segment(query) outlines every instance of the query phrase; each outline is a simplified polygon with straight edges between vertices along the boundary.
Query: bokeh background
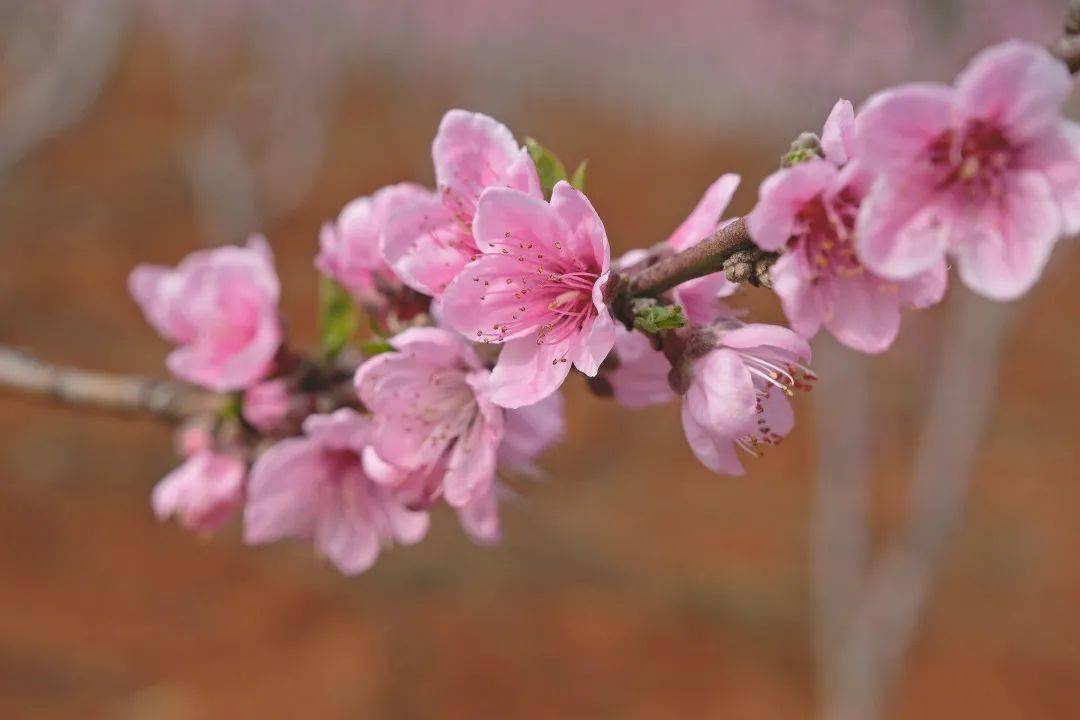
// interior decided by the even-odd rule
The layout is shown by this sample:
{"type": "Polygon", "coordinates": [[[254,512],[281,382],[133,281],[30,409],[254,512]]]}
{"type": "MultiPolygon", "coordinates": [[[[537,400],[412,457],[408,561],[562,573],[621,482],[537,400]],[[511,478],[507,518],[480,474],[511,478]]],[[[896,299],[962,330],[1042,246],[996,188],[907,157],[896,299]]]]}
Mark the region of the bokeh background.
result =
{"type": "MultiPolygon", "coordinates": [[[[732,211],[749,211],[759,183],[800,130],[816,130],[838,95],[860,102],[875,88],[909,79],[950,79],[977,48],[1011,35],[1049,42],[1059,34],[1061,3],[1053,0],[880,0],[876,2],[749,0],[508,0],[311,2],[82,0],[0,1],[0,340],[53,361],[104,370],[160,374],[166,351],[126,295],[125,276],[138,261],[173,263],[193,249],[267,233],[284,283],[283,310],[299,346],[315,344],[317,229],[350,199],[402,178],[432,183],[429,148],[439,117],[451,106],[487,112],[557,151],[568,164],[589,158],[589,191],[618,252],[664,239],[718,174],[739,171],[745,179],[732,211]]],[[[97,415],[14,397],[0,397],[0,716],[7,718],[540,718],[809,717],[815,700],[807,542],[816,438],[812,398],[800,398],[800,424],[790,439],[741,478],[716,478],[695,462],[684,443],[675,406],[630,413],[589,395],[579,377],[568,384],[569,437],[543,461],[549,476],[504,510],[505,544],[496,550],[473,547],[445,514],[422,545],[386,553],[372,572],[347,580],[299,546],[243,547],[237,526],[206,540],[153,520],[148,491],[174,465],[169,428],[150,420],[97,415]]],[[[1080,401],[1077,254],[1061,246],[1040,286],[1008,312],[996,398],[977,462],[965,523],[953,543],[895,696],[894,718],[1080,718],[1080,500],[1075,408],[1080,401]]],[[[872,364],[874,540],[886,538],[903,514],[912,455],[935,368],[942,320],[960,292],[956,286],[942,308],[907,317],[899,345],[872,364]]],[[[761,318],[781,320],[774,297],[750,289],[736,299],[761,318]]],[[[995,359],[973,354],[972,368],[995,359]]]]}

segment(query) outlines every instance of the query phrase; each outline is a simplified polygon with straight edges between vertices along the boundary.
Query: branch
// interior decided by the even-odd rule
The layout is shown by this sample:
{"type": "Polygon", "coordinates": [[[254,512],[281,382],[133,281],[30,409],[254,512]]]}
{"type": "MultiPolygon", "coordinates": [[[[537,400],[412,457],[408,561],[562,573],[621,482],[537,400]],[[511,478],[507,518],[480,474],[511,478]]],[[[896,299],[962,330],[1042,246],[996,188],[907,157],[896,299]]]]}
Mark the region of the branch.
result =
{"type": "Polygon", "coordinates": [[[635,297],[655,297],[686,281],[722,271],[726,260],[737,252],[753,250],[754,246],[748,232],[744,218],[737,218],[719,229],[696,245],[645,268],[634,274],[629,280],[629,294],[635,297]]]}
{"type": "Polygon", "coordinates": [[[0,392],[7,391],[17,394],[47,396],[61,403],[116,412],[152,414],[174,422],[200,413],[217,412],[225,401],[222,396],[174,381],[86,371],[43,363],[19,351],[0,345],[0,392]]]}

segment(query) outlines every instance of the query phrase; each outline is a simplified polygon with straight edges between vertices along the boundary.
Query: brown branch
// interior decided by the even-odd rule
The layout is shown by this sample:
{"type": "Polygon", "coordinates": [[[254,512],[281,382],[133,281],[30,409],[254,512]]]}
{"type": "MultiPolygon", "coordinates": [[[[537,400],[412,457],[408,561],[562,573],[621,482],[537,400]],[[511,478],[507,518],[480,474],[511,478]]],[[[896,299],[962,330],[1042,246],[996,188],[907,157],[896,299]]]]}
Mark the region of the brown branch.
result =
{"type": "Polygon", "coordinates": [[[60,403],[115,412],[152,414],[174,422],[199,413],[215,412],[221,408],[225,397],[175,381],[87,371],[52,365],[39,361],[20,351],[0,345],[0,392],[51,397],[60,403]]]}
{"type": "Polygon", "coordinates": [[[737,218],[719,229],[696,245],[643,269],[632,276],[629,283],[629,293],[636,297],[655,297],[686,281],[722,271],[726,260],[737,251],[754,249],[744,218],[737,218]]]}

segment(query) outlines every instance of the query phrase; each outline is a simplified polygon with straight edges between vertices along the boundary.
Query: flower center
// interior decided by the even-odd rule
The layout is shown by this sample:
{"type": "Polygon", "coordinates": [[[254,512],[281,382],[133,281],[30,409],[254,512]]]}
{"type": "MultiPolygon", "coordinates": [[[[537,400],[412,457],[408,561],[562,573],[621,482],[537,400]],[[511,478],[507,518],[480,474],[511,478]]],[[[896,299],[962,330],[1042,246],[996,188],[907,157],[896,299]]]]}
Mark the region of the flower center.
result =
{"type": "Polygon", "coordinates": [[[770,424],[769,410],[771,394],[778,391],[789,397],[793,397],[795,391],[810,391],[818,377],[814,372],[788,354],[768,348],[756,348],[752,351],[731,349],[740,356],[751,375],[756,393],[756,427],[754,431],[735,440],[736,444],[751,455],[760,456],[766,446],[776,446],[782,442],[784,436],[774,431],[770,424]]]}
{"type": "Polygon", "coordinates": [[[846,188],[831,200],[820,195],[804,206],[797,216],[794,232],[788,243],[789,250],[803,253],[813,284],[838,277],[847,278],[861,274],[865,270],[856,257],[853,241],[855,224],[860,202],[850,188],[846,188]]]}
{"type": "Polygon", "coordinates": [[[959,189],[966,194],[981,199],[1000,196],[1003,191],[1003,177],[1014,164],[1016,154],[1014,148],[1000,129],[982,121],[972,121],[961,131],[947,131],[937,138],[929,148],[929,161],[941,171],[940,189],[952,187],[959,189]]]}

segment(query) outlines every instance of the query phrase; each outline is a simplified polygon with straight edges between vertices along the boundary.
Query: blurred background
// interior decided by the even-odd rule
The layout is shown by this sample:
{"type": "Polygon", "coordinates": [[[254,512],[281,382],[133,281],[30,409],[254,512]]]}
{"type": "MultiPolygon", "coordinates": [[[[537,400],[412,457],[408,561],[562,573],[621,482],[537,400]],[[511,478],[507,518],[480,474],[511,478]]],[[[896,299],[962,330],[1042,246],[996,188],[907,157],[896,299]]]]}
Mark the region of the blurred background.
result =
{"type": "MultiPolygon", "coordinates": [[[[284,284],[283,310],[298,346],[316,345],[316,231],[349,200],[401,179],[433,183],[429,146],[441,114],[451,106],[483,111],[554,149],[569,166],[590,159],[588,189],[618,252],[666,238],[718,174],[738,171],[745,180],[731,211],[749,211],[759,185],[800,130],[817,130],[838,95],[858,103],[876,88],[909,79],[950,79],[979,47],[1012,35],[1047,42],[1060,35],[1060,0],[718,0],[280,1],[0,0],[0,343],[28,348],[46,360],[104,370],[160,375],[167,348],[146,325],[124,289],[127,273],[139,262],[173,263],[196,248],[268,234],[284,284]]],[[[630,413],[589,395],[579,377],[567,385],[570,437],[543,461],[549,476],[503,512],[506,540],[499,550],[473,547],[448,515],[440,515],[427,542],[384,555],[372,572],[347,580],[296,544],[246,549],[235,526],[208,540],[153,520],[149,490],[174,464],[169,428],[150,420],[103,416],[8,396],[0,397],[0,716],[7,718],[346,718],[805,718],[815,713],[814,619],[808,563],[815,466],[830,466],[814,449],[842,446],[848,427],[828,419],[829,394],[800,399],[800,424],[783,448],[749,464],[747,478],[715,478],[686,449],[675,406],[630,413]]],[[[989,422],[977,454],[964,524],[950,545],[888,717],[1080,718],[1080,505],[1075,490],[1080,456],[1071,417],[1080,401],[1077,254],[1060,246],[1040,286],[1010,309],[970,300],[963,308],[1002,332],[960,359],[960,370],[988,368],[986,418],[960,416],[957,432],[989,422]]],[[[932,397],[943,324],[962,293],[955,283],[942,307],[907,318],[897,347],[868,364],[872,545],[882,545],[901,523],[921,419],[932,397]]],[[[778,304],[767,292],[746,290],[735,300],[765,320],[781,321],[778,304]]],[[[851,364],[840,351],[825,349],[819,359],[851,364]]]]}

